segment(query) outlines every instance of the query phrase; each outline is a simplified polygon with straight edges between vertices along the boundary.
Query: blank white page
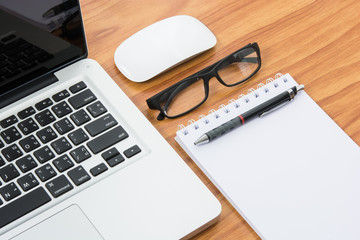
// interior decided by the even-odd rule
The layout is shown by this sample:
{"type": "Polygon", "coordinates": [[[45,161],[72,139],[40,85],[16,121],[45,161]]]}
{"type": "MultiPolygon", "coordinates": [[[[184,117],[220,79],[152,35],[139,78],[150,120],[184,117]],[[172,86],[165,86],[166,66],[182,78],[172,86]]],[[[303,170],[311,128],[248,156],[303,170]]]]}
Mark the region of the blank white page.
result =
{"type": "Polygon", "coordinates": [[[264,239],[284,240],[293,239],[360,239],[360,148],[304,91],[299,92],[292,102],[265,117],[255,119],[208,144],[197,146],[193,144],[196,139],[209,130],[246,111],[250,108],[296,85],[295,80],[287,74],[238,100],[240,106],[236,108],[234,103],[227,106],[228,114],[222,109],[207,116],[208,123],[202,119],[178,131],[175,139],[230,202],[260,236],[264,239]]]}

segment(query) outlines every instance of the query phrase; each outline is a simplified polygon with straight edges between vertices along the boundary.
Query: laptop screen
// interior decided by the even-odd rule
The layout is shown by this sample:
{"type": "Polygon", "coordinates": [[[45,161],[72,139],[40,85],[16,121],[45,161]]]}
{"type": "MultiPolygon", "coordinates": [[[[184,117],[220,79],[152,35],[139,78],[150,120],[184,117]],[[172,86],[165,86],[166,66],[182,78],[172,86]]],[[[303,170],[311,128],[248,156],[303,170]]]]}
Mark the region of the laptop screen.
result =
{"type": "Polygon", "coordinates": [[[75,61],[87,56],[87,50],[78,0],[0,0],[0,98],[6,94],[46,74],[59,69],[75,61]]]}

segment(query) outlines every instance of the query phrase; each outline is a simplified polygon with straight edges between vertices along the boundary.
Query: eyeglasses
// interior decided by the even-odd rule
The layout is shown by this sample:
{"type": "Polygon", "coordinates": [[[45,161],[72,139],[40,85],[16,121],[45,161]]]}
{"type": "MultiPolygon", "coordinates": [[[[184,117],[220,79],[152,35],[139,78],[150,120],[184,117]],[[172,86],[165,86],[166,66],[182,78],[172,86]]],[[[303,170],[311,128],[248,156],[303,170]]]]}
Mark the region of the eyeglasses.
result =
{"type": "Polygon", "coordinates": [[[257,43],[251,43],[208,67],[184,79],[146,100],[149,108],[159,110],[160,113],[157,119],[162,120],[166,117],[171,119],[185,115],[198,107],[207,100],[209,93],[209,82],[214,76],[222,85],[229,87],[235,86],[244,82],[251,78],[261,68],[260,50],[257,43]]]}

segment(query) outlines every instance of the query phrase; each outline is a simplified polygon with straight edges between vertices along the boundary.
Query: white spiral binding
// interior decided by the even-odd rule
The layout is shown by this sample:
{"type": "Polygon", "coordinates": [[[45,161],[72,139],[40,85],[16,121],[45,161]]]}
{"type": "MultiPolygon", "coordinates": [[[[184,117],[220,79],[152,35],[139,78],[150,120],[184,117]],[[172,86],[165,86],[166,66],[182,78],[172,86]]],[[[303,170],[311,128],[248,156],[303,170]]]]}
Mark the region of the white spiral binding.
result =
{"type": "Polygon", "coordinates": [[[223,110],[224,113],[229,113],[230,111],[230,110],[227,105],[223,104],[222,103],[219,107],[219,110],[223,110]]]}
{"type": "Polygon", "coordinates": [[[275,73],[275,79],[277,79],[283,76],[281,73],[277,73],[276,75],[275,73]]]}
{"type": "Polygon", "coordinates": [[[261,88],[264,92],[265,93],[269,92],[269,90],[267,86],[262,83],[261,83],[257,85],[257,89],[260,90],[261,88]]]}
{"type": "MultiPolygon", "coordinates": [[[[268,84],[273,83],[274,88],[277,88],[279,85],[276,80],[283,77],[283,82],[285,83],[289,80],[280,73],[276,73],[275,78],[270,78],[266,79],[266,83],[264,84],[262,83],[258,84],[256,89],[252,88],[249,89],[246,95],[243,94],[239,95],[237,99],[233,99],[229,100],[227,105],[223,104],[220,105],[218,110],[213,109],[209,110],[208,115],[201,114],[199,117],[199,121],[201,121],[205,124],[207,124],[211,121],[211,117],[214,117],[215,120],[222,116],[218,113],[222,111],[226,114],[230,112],[230,106],[237,108],[239,108],[242,104],[246,104],[250,102],[250,96],[257,98],[261,96],[261,94],[265,94],[269,92],[268,84]]],[[[183,124],[178,126],[178,131],[181,131],[185,135],[189,134],[187,127],[192,127],[195,130],[199,129],[199,124],[191,118],[186,127],[183,124]]]]}
{"type": "Polygon", "coordinates": [[[214,115],[214,116],[216,119],[220,117],[220,116],[216,110],[215,109],[211,109],[211,111],[210,109],[208,115],[214,115]]]}
{"type": "Polygon", "coordinates": [[[206,124],[208,124],[210,122],[207,116],[203,114],[202,113],[199,117],[199,120],[201,120],[206,124]]]}
{"type": "Polygon", "coordinates": [[[257,98],[259,97],[259,93],[257,92],[258,91],[253,88],[250,88],[248,91],[248,95],[251,94],[253,94],[254,97],[257,98]]]}
{"type": "Polygon", "coordinates": [[[181,125],[178,125],[177,129],[179,130],[177,131],[182,131],[183,134],[186,135],[188,134],[188,130],[186,128],[183,124],[179,124],[181,125]]]}
{"type": "Polygon", "coordinates": [[[228,105],[232,105],[236,108],[239,108],[240,106],[240,105],[237,100],[233,99],[232,99],[228,101],[228,105]]]}
{"type": "Polygon", "coordinates": [[[188,126],[192,126],[196,131],[199,127],[198,123],[196,121],[192,119],[191,118],[188,122],[188,126]]]}

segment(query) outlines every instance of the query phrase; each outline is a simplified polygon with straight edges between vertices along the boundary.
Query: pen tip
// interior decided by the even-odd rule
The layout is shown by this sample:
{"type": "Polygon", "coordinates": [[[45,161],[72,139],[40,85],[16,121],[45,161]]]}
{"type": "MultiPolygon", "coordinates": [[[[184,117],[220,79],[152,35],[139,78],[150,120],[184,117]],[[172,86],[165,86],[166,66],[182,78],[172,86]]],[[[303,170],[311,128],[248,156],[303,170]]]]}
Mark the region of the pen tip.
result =
{"type": "Polygon", "coordinates": [[[203,135],[194,142],[194,145],[199,145],[204,144],[210,141],[209,140],[209,139],[207,135],[205,134],[203,135]]]}

